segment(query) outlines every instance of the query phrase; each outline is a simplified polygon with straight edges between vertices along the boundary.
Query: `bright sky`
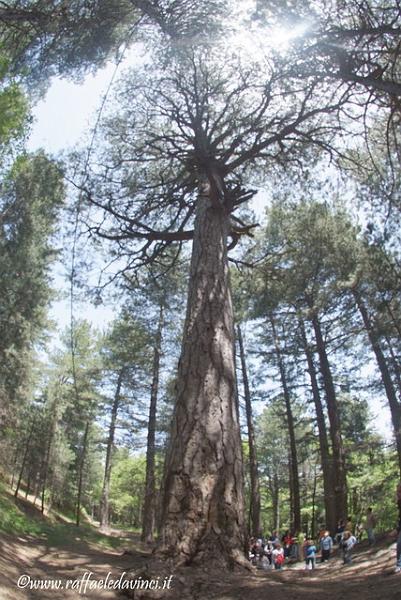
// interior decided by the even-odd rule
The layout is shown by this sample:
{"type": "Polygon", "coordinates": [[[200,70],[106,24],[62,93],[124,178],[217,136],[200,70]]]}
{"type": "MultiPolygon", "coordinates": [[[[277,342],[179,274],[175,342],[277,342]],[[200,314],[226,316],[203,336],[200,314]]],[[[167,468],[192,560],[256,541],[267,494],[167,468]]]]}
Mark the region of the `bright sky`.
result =
{"type": "MultiPolygon", "coordinates": [[[[93,124],[96,112],[99,108],[115,69],[114,63],[97,72],[96,76],[89,75],[82,84],[78,84],[64,80],[54,79],[44,99],[39,102],[33,109],[34,123],[28,145],[28,150],[33,151],[43,147],[47,153],[53,154],[74,149],[91,129],[93,124]]],[[[96,326],[102,328],[114,317],[114,312],[107,306],[80,305],[76,304],[75,310],[76,316],[88,319],[96,326]]],[[[59,331],[70,325],[70,303],[68,298],[53,303],[49,316],[56,321],[59,331]]],[[[54,270],[54,285],[63,296],[68,295],[68,285],[65,279],[66,272],[65,265],[57,264],[54,270]]]]}
{"type": "Polygon", "coordinates": [[[110,65],[103,69],[95,76],[89,75],[81,85],[66,80],[54,79],[44,99],[39,102],[33,109],[33,115],[35,120],[28,146],[30,150],[35,150],[41,147],[45,148],[47,152],[54,153],[74,148],[85,132],[87,132],[93,122],[93,116],[100,104],[103,96],[114,71],[114,65],[110,65]]]}

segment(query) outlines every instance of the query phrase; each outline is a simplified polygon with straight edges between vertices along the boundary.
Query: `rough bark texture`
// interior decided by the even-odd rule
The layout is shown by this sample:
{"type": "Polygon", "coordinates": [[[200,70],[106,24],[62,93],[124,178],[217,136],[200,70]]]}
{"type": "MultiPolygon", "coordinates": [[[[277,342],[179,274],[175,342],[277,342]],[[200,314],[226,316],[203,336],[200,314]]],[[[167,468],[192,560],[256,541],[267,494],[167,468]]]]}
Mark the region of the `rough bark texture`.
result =
{"type": "Polygon", "coordinates": [[[307,368],[311,383],[312,395],[315,408],[319,439],[319,444],[322,470],[323,476],[324,498],[326,522],[326,526],[333,535],[335,533],[337,525],[336,517],[334,481],[332,476],[331,461],[324,410],[321,399],[316,370],[311,349],[308,343],[304,323],[300,321],[300,328],[303,347],[307,361],[307,368]]]}
{"type": "Polygon", "coordinates": [[[147,443],[145,493],[143,508],[142,531],[141,540],[151,543],[153,541],[155,522],[155,442],[156,420],[157,406],[159,383],[160,359],[161,352],[162,334],[164,323],[164,306],[162,301],[160,306],[159,319],[154,348],[152,371],[153,372],[151,390],[149,410],[147,443]]]}
{"type": "Polygon", "coordinates": [[[244,393],[247,424],[249,452],[250,483],[251,487],[250,510],[250,518],[251,534],[260,537],[262,532],[261,529],[261,517],[260,512],[261,506],[259,478],[257,455],[255,437],[250,390],[247,369],[245,353],[242,334],[240,324],[237,327],[237,336],[240,355],[244,393]]]}
{"type": "Polygon", "coordinates": [[[373,350],[376,358],[377,363],[385,390],[390,409],[396,444],[400,475],[401,473],[401,405],[398,401],[397,396],[385,356],[382,350],[379,337],[372,323],[365,305],[359,293],[354,289],[354,297],[359,310],[373,350]]]}
{"type": "Polygon", "coordinates": [[[335,498],[336,522],[340,519],[346,519],[348,510],[347,503],[347,489],[344,451],[341,430],[340,418],[336,394],[329,362],[319,320],[317,316],[313,316],[312,322],[315,334],[316,345],[326,398],[327,408],[330,426],[330,434],[332,446],[332,451],[333,461],[332,472],[335,488],[335,498]]]}
{"type": "Polygon", "coordinates": [[[235,355],[232,305],[228,274],[227,239],[229,219],[226,209],[216,201],[212,202],[210,184],[204,180],[200,186],[193,242],[187,310],[177,384],[177,395],[169,449],[166,460],[161,536],[164,551],[174,558],[177,565],[200,562],[206,566],[210,560],[233,568],[237,563],[246,566],[242,462],[240,433],[236,407],[235,355]]]}
{"type": "Polygon", "coordinates": [[[292,526],[292,530],[299,532],[301,529],[301,518],[300,499],[299,478],[297,448],[294,420],[292,411],[290,391],[288,386],[285,366],[279,342],[277,335],[273,316],[270,316],[270,323],[272,327],[274,341],[275,351],[279,368],[280,376],[285,404],[288,430],[290,445],[289,449],[290,469],[290,485],[292,500],[291,504],[293,519],[292,526]]]}
{"type": "Polygon", "coordinates": [[[116,423],[121,396],[121,389],[124,369],[121,369],[118,375],[116,390],[113,401],[106,452],[105,469],[100,506],[100,529],[106,531],[109,527],[109,501],[110,481],[112,465],[112,458],[114,443],[116,423]]]}

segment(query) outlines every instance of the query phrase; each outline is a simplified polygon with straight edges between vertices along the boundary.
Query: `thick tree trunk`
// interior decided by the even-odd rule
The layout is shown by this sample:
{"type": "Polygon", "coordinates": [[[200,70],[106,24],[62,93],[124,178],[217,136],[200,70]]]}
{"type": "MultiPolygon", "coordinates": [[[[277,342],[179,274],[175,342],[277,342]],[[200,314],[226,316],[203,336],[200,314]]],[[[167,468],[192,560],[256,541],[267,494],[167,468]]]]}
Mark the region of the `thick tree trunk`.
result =
{"type": "Polygon", "coordinates": [[[48,24],[53,19],[57,16],[56,12],[52,15],[39,10],[32,10],[14,9],[11,7],[0,7],[0,21],[10,26],[15,25],[15,26],[23,24],[32,24],[44,26],[48,24]]]}
{"type": "Polygon", "coordinates": [[[347,488],[345,466],[345,461],[340,419],[336,394],[329,362],[319,320],[317,316],[313,316],[312,323],[315,334],[317,352],[319,357],[320,369],[322,375],[326,398],[327,407],[330,426],[330,434],[332,446],[333,463],[332,474],[335,487],[335,498],[336,522],[341,519],[346,519],[348,510],[347,503],[347,488]]]}
{"type": "Polygon", "coordinates": [[[330,530],[331,534],[335,533],[337,525],[335,502],[335,492],[334,481],[332,476],[331,461],[324,410],[321,399],[316,370],[313,358],[313,354],[308,342],[303,321],[300,321],[300,329],[302,342],[304,351],[307,361],[307,368],[311,383],[312,395],[315,408],[319,439],[319,444],[322,470],[323,476],[324,496],[326,527],[330,530]]]}
{"type": "Polygon", "coordinates": [[[117,384],[112,406],[108,438],[106,451],[105,468],[100,506],[100,529],[105,532],[109,527],[109,497],[110,483],[112,464],[112,458],[114,443],[116,423],[121,396],[121,389],[124,370],[122,367],[118,375],[117,384]]]}
{"type": "Polygon", "coordinates": [[[353,294],[360,313],[373,350],[375,355],[377,364],[380,372],[383,384],[389,404],[396,444],[399,468],[401,475],[401,405],[398,401],[396,393],[386,359],[381,346],[379,337],[371,321],[366,307],[359,292],[354,289],[353,294]]]}
{"type": "Polygon", "coordinates": [[[233,316],[226,249],[229,219],[226,209],[215,200],[212,204],[210,184],[204,180],[200,188],[194,231],[187,310],[181,355],[178,372],[177,393],[170,443],[166,464],[161,535],[164,550],[174,557],[176,564],[200,562],[204,565],[221,563],[232,567],[236,564],[246,565],[242,460],[240,432],[236,407],[235,358],[233,316]]]}
{"type": "Polygon", "coordinates": [[[261,533],[260,503],[261,505],[258,465],[257,456],[251,399],[245,354],[242,334],[240,325],[237,326],[237,336],[239,348],[243,382],[248,435],[250,475],[250,491],[251,495],[250,502],[250,523],[252,535],[260,537],[261,533]]]}
{"type": "Polygon", "coordinates": [[[158,326],[156,334],[154,349],[153,353],[152,378],[148,424],[147,448],[146,457],[146,468],[145,491],[142,520],[142,531],[141,540],[151,543],[154,537],[156,501],[155,494],[155,443],[156,421],[159,382],[160,360],[161,353],[162,335],[164,324],[164,301],[162,300],[160,306],[158,326]]]}
{"type": "Polygon", "coordinates": [[[294,419],[292,410],[291,399],[284,362],[277,334],[273,314],[269,318],[271,324],[275,349],[280,375],[286,411],[287,423],[290,445],[289,449],[290,467],[290,476],[292,495],[292,512],[293,516],[292,531],[300,531],[301,527],[301,519],[300,496],[297,445],[295,431],[294,419]]]}
{"type": "Polygon", "coordinates": [[[89,422],[87,421],[85,427],[82,446],[79,466],[78,479],[77,501],[76,506],[76,526],[78,527],[80,524],[80,517],[82,496],[83,484],[83,476],[85,460],[87,449],[88,438],[89,428],[89,422]]]}

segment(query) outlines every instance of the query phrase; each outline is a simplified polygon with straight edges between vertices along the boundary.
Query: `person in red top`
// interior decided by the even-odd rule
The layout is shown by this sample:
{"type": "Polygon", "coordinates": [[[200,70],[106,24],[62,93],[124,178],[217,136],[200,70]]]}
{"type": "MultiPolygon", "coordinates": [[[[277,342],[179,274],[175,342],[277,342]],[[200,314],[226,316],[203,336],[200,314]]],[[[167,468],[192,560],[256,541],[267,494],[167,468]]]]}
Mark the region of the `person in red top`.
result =
{"type": "Polygon", "coordinates": [[[284,549],[284,555],[286,558],[289,557],[292,537],[289,530],[287,530],[284,534],[282,538],[282,541],[284,549]]]}

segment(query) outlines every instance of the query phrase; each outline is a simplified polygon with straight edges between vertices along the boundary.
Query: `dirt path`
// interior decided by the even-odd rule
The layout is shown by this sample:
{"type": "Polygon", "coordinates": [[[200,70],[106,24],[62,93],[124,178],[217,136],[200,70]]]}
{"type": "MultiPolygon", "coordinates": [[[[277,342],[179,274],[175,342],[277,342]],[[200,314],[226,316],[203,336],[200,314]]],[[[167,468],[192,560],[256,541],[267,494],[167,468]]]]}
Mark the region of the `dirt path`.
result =
{"type": "Polygon", "coordinates": [[[0,540],[0,600],[75,600],[79,598],[93,598],[105,600],[111,600],[116,598],[116,594],[111,590],[107,591],[91,590],[88,582],[84,595],[84,584],[79,582],[85,577],[85,573],[91,573],[90,580],[104,580],[109,572],[109,577],[118,579],[124,570],[129,571],[133,564],[138,568],[146,562],[146,555],[137,554],[134,561],[131,555],[122,555],[121,551],[107,550],[91,547],[87,544],[77,541],[74,547],[60,548],[48,547],[46,543],[39,539],[24,537],[15,538],[2,536],[0,540]],[[22,575],[28,575],[32,581],[49,580],[60,581],[64,588],[69,580],[78,582],[75,586],[81,585],[81,589],[31,589],[29,584],[25,589],[18,589],[17,582],[22,575]]]}
{"type": "MultiPolygon", "coordinates": [[[[354,564],[348,567],[342,566],[340,557],[334,557],[328,566],[319,565],[312,574],[303,570],[301,562],[293,568],[287,568],[280,572],[256,570],[248,574],[213,571],[212,566],[206,565],[201,569],[184,569],[175,578],[172,592],[160,591],[153,597],[178,600],[189,598],[196,600],[257,600],[284,597],[289,600],[401,600],[401,575],[394,574],[395,554],[394,544],[388,538],[370,550],[364,543],[360,545],[355,555],[354,564]]],[[[118,579],[124,571],[128,572],[134,567],[136,571],[143,569],[150,558],[149,552],[138,550],[130,554],[122,555],[121,551],[105,550],[78,539],[64,548],[49,547],[44,539],[2,536],[0,540],[0,600],[76,600],[86,598],[101,600],[114,600],[119,597],[114,590],[89,589],[89,584],[84,595],[83,583],[81,589],[19,589],[16,582],[25,573],[33,580],[60,580],[65,587],[67,580],[81,581],[86,573],[91,573],[91,580],[104,580],[106,576],[118,579]]]]}

